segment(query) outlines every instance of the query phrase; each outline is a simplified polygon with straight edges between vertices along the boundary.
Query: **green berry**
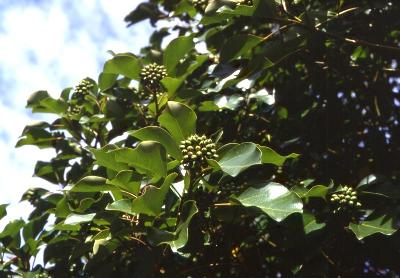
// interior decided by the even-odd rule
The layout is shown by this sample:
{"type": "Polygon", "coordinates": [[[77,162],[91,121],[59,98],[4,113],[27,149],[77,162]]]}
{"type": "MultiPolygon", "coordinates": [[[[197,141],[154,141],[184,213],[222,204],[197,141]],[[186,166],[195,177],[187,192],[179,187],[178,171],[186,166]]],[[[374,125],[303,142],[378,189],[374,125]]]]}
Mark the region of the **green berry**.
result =
{"type": "Polygon", "coordinates": [[[152,90],[156,90],[160,88],[160,81],[167,76],[167,72],[165,67],[163,65],[159,65],[155,63],[154,63],[147,65],[142,69],[140,73],[141,81],[142,82],[144,86],[150,87],[152,90]]]}
{"type": "Polygon", "coordinates": [[[207,138],[205,135],[200,136],[195,134],[190,136],[185,140],[182,140],[180,144],[180,148],[183,154],[187,153],[188,157],[184,156],[182,162],[185,169],[189,169],[200,170],[207,165],[207,159],[215,158],[216,149],[215,148],[215,144],[211,144],[212,140],[207,138]]]}
{"type": "Polygon", "coordinates": [[[348,186],[344,186],[341,192],[332,194],[330,199],[331,203],[335,206],[334,213],[343,212],[349,212],[353,211],[357,208],[361,207],[361,203],[359,202],[357,197],[357,193],[352,187],[348,186]]]}

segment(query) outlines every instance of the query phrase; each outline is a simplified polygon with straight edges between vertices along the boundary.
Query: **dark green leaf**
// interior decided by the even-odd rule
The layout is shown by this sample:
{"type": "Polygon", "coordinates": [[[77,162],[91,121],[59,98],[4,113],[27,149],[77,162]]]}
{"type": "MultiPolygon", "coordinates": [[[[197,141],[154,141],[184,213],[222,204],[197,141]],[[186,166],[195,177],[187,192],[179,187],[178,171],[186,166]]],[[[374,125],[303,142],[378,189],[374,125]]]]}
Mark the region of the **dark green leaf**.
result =
{"type": "Polygon", "coordinates": [[[221,61],[226,62],[230,61],[247,54],[248,52],[262,41],[262,38],[252,35],[247,35],[249,34],[244,35],[240,34],[232,37],[226,42],[222,48],[220,56],[221,61]]]}

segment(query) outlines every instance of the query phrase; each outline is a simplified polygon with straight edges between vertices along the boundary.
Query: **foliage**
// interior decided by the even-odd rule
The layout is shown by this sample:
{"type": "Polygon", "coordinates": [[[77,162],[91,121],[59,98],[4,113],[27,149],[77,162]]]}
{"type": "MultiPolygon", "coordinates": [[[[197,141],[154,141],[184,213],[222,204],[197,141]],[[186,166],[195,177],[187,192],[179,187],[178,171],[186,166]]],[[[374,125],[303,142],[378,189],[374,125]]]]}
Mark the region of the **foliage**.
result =
{"type": "MultiPolygon", "coordinates": [[[[26,104],[33,112],[54,114],[57,118],[52,122],[28,124],[16,146],[32,145],[56,150],[56,155],[49,161],[38,161],[34,171],[35,175],[61,187],[57,193],[34,187],[22,196],[35,207],[28,219],[11,221],[0,234],[2,253],[0,270],[7,275],[67,277],[227,277],[267,277],[280,275],[286,277],[359,277],[363,275],[397,275],[400,271],[398,260],[400,241],[398,214],[400,210],[399,167],[400,150],[398,80],[400,6],[391,1],[359,1],[267,0],[239,1],[222,0],[200,1],[151,0],[141,4],[125,18],[130,25],[149,18],[153,25],[172,20],[174,26],[160,28],[152,34],[149,45],[137,55],[126,53],[115,54],[105,63],[97,81],[86,77],[75,89],[66,88],[56,100],[44,91],[35,92],[26,104]],[[41,249],[45,251],[43,264],[31,263],[41,249]],[[164,40],[170,33],[177,37],[164,46],[164,40]]],[[[1,205],[0,218],[6,214],[6,205],[1,205]]]]}

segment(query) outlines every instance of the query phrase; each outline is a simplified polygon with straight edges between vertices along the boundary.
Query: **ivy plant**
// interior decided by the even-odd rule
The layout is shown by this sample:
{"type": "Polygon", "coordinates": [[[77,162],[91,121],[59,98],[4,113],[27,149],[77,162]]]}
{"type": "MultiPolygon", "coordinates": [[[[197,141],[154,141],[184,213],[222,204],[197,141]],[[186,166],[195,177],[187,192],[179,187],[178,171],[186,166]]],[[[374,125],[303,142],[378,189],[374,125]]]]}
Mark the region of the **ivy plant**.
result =
{"type": "MultiPolygon", "coordinates": [[[[393,105],[399,48],[399,6],[390,1],[313,1],[255,0],[251,1],[211,0],[168,0],[143,2],[124,19],[131,25],[147,19],[154,25],[160,21],[173,21],[176,25],[155,30],[147,46],[139,53],[113,53],[97,78],[84,77],[80,83],[62,91],[58,98],[53,98],[45,91],[34,92],[26,104],[33,113],[49,113],[55,119],[51,122],[40,122],[26,126],[16,146],[30,145],[55,150],[55,156],[48,161],[38,161],[33,174],[60,187],[55,192],[33,187],[21,197],[32,204],[33,210],[27,218],[10,221],[0,234],[0,272],[10,276],[37,277],[258,277],[359,277],[365,274],[394,276],[400,272],[398,261],[400,196],[398,162],[399,153],[398,106],[393,105]],[[163,40],[172,33],[174,38],[163,48],[163,40]],[[43,250],[43,260],[35,260],[43,250]]],[[[5,217],[7,205],[0,205],[0,217],[5,217]]]]}

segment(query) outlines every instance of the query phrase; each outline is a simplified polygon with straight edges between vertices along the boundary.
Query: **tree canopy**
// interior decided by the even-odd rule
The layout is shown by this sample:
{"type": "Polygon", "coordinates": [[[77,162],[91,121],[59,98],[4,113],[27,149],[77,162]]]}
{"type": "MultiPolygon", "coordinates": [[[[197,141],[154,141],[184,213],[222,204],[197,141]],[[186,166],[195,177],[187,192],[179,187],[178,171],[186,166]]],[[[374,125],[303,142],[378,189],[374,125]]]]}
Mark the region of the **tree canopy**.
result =
{"type": "MultiPolygon", "coordinates": [[[[129,26],[146,19],[158,27],[150,37],[149,45],[137,53],[113,53],[96,80],[88,77],[74,87],[64,89],[56,100],[45,91],[34,92],[26,106],[35,113],[51,113],[56,119],[52,122],[40,122],[26,126],[16,146],[30,145],[55,149],[56,155],[48,161],[37,161],[34,175],[61,187],[59,191],[51,192],[41,188],[32,188],[23,195],[34,207],[27,221],[21,219],[10,222],[0,234],[0,269],[4,274],[31,277],[251,277],[327,277],[394,276],[400,274],[399,254],[400,246],[399,220],[400,204],[400,131],[399,127],[400,83],[398,60],[400,56],[400,6],[396,1],[344,0],[163,0],[152,0],[142,3],[124,18],[129,26]],[[44,252],[43,263],[32,263],[42,248],[44,252]]],[[[7,205],[0,205],[0,217],[5,217],[7,205]]]]}

